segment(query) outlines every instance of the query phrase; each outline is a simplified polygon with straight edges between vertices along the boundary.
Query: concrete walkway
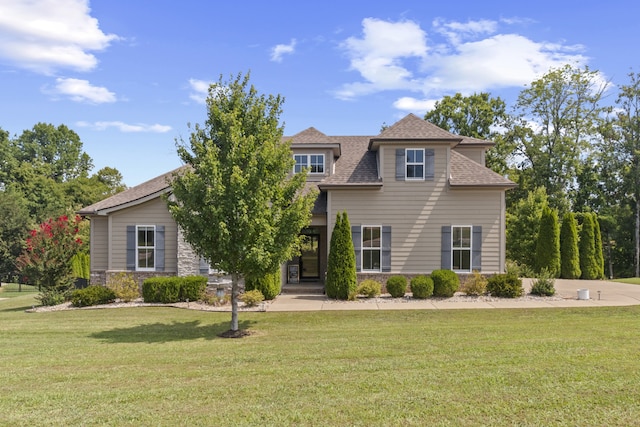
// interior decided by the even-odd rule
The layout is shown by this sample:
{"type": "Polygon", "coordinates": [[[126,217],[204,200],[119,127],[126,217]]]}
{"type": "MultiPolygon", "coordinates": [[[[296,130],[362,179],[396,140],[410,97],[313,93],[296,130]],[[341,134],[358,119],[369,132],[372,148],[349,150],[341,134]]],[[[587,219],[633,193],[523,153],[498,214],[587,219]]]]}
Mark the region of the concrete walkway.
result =
{"type": "MultiPolygon", "coordinates": [[[[457,296],[450,299],[438,299],[414,300],[409,298],[395,299],[388,297],[384,297],[354,301],[339,301],[328,299],[325,295],[313,294],[282,294],[266,306],[266,311],[318,311],[341,310],[398,310],[421,309],[476,309],[509,308],[587,307],[640,305],[640,285],[632,285],[606,281],[566,280],[557,279],[555,283],[556,293],[555,297],[536,297],[528,295],[514,299],[501,299],[485,297],[475,297],[457,296]],[[578,299],[578,289],[588,289],[589,299],[578,299]]],[[[523,285],[527,294],[531,285],[531,279],[523,279],[523,285]]],[[[581,297],[585,296],[583,291],[581,297]]]]}

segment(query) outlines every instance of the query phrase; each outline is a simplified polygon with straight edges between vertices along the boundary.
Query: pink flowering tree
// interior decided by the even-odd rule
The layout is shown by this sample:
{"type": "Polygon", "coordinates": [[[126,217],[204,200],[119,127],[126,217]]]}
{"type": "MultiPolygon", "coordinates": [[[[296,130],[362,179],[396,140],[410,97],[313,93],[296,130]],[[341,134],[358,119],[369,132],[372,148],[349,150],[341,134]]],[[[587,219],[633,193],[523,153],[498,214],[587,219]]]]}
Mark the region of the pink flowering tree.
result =
{"type": "Polygon", "coordinates": [[[47,291],[59,293],[63,293],[69,289],[73,283],[72,266],[71,259],[80,249],[83,243],[79,236],[82,220],[80,216],[69,218],[66,214],[56,219],[52,219],[40,224],[38,228],[30,231],[30,234],[26,241],[26,248],[16,261],[19,270],[24,279],[30,283],[38,286],[41,291],[47,291]]]}

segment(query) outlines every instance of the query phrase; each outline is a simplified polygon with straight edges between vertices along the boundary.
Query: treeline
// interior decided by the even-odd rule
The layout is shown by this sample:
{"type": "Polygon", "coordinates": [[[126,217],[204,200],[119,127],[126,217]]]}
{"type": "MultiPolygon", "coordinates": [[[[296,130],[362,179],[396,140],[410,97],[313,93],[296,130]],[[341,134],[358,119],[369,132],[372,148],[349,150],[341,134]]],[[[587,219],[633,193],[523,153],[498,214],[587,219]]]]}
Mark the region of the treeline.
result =
{"type": "MultiPolygon", "coordinates": [[[[83,151],[83,145],[79,136],[65,125],[55,126],[51,124],[38,123],[32,129],[24,130],[20,135],[12,136],[7,132],[0,128],[0,280],[4,281],[15,280],[16,269],[15,260],[23,250],[28,232],[49,219],[72,213],[81,207],[89,205],[125,189],[120,172],[114,168],[106,167],[92,174],[93,162],[89,155],[83,151]]],[[[88,243],[88,227],[84,226],[86,237],[81,240],[88,243]]]]}
{"type": "Polygon", "coordinates": [[[640,76],[632,71],[625,82],[607,82],[598,71],[568,65],[563,68],[552,70],[521,91],[514,105],[508,107],[502,99],[483,93],[466,96],[460,94],[444,97],[424,118],[445,129],[461,135],[491,140],[497,144],[487,152],[486,162],[489,167],[517,183],[519,187],[507,193],[507,257],[535,270],[535,262],[532,258],[545,205],[556,212],[561,223],[567,213],[595,213],[602,236],[602,247],[606,276],[623,277],[640,276],[640,76]],[[615,101],[607,105],[604,100],[615,101]]]}

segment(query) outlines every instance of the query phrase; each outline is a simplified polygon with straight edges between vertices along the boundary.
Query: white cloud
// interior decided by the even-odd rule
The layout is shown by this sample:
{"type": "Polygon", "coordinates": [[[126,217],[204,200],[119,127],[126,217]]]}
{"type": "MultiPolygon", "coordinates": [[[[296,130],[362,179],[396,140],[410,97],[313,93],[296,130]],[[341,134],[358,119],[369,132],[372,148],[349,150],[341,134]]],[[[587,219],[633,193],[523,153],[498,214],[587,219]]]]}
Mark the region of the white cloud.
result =
{"type": "Polygon", "coordinates": [[[288,54],[293,54],[295,51],[296,39],[292,39],[288,45],[282,44],[277,45],[271,49],[271,61],[278,62],[282,62],[283,55],[288,54]]]}
{"type": "Polygon", "coordinates": [[[117,102],[115,94],[104,87],[92,86],[89,81],[85,80],[70,78],[57,78],[55,88],[51,90],[46,89],[45,92],[54,95],[60,95],[68,97],[72,100],[78,102],[85,102],[94,104],[109,103],[117,102]]]}
{"type": "Polygon", "coordinates": [[[210,86],[213,82],[203,80],[193,79],[189,79],[189,85],[192,91],[189,96],[192,100],[196,102],[201,104],[205,104],[208,94],[208,90],[210,86]]]}
{"type": "Polygon", "coordinates": [[[77,126],[82,127],[89,127],[99,131],[104,131],[110,128],[115,128],[121,132],[126,133],[165,133],[170,131],[172,127],[167,125],[151,124],[153,125],[136,123],[137,124],[129,124],[119,121],[100,121],[92,123],[81,121],[76,123],[77,126]]]}
{"type": "Polygon", "coordinates": [[[439,100],[433,99],[418,99],[411,97],[401,97],[393,103],[394,108],[403,111],[416,113],[418,115],[424,115],[428,111],[432,110],[435,106],[435,103],[439,100]]]}
{"type": "Polygon", "coordinates": [[[49,74],[58,69],[70,69],[78,71],[91,71],[97,64],[97,58],[90,52],[105,50],[112,41],[119,39],[115,34],[106,34],[100,30],[97,19],[91,17],[88,0],[31,0],[27,1],[0,1],[0,57],[19,67],[45,74],[49,74]]]}
{"type": "Polygon", "coordinates": [[[350,58],[350,68],[360,73],[365,82],[344,85],[342,89],[335,93],[338,98],[347,99],[381,90],[390,89],[411,88],[415,83],[411,81],[413,74],[401,60],[408,58],[423,58],[427,56],[426,33],[413,21],[389,22],[372,18],[367,18],[362,21],[363,29],[363,38],[351,37],[345,40],[341,46],[347,53],[350,58]]]}
{"type": "MultiPolygon", "coordinates": [[[[554,68],[558,68],[568,63],[579,66],[586,64],[589,59],[583,55],[584,47],[580,45],[569,45],[563,42],[552,43],[534,40],[518,34],[500,32],[500,25],[507,25],[506,21],[477,20],[463,23],[438,19],[433,21],[430,35],[414,21],[395,22],[368,18],[362,21],[363,33],[362,38],[354,37],[347,38],[341,45],[350,61],[350,69],[359,72],[360,80],[344,84],[333,93],[337,98],[346,100],[383,91],[405,91],[421,93],[421,97],[400,97],[395,104],[396,108],[412,111],[427,100],[458,92],[465,94],[505,87],[522,87],[554,68]]],[[[508,25],[530,25],[531,21],[519,20],[508,20],[508,25]]]]}

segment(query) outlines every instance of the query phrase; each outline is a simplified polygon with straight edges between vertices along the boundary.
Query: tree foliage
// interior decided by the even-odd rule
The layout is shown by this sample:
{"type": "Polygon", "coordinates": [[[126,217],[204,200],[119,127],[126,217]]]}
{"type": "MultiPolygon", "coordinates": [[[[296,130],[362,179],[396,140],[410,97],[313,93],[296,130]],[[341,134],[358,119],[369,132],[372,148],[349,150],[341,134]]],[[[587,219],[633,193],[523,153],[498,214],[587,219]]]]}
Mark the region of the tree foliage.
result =
{"type": "Polygon", "coordinates": [[[348,299],[350,294],[356,291],[357,285],[357,281],[355,252],[351,235],[351,229],[347,212],[337,213],[336,222],[332,232],[325,285],[325,290],[328,297],[344,300],[348,299]]]}
{"type": "Polygon", "coordinates": [[[72,218],[64,215],[55,220],[51,218],[45,222],[40,224],[38,228],[31,230],[26,242],[25,249],[16,261],[19,272],[27,282],[37,285],[42,291],[51,291],[57,293],[63,293],[69,290],[73,283],[72,257],[83,248],[83,241],[79,238],[82,219],[79,215],[72,218]]]}
{"type": "Polygon", "coordinates": [[[506,254],[509,259],[523,265],[533,268],[535,264],[536,244],[540,220],[543,210],[547,205],[547,196],[544,188],[539,188],[532,192],[524,199],[519,200],[506,215],[506,254]]]}
{"type": "Polygon", "coordinates": [[[457,93],[453,96],[446,96],[436,102],[433,109],[426,113],[425,119],[445,130],[463,136],[493,141],[495,142],[495,146],[488,150],[486,160],[487,166],[500,173],[507,173],[507,160],[512,150],[497,131],[507,121],[506,104],[500,97],[492,98],[489,93],[483,92],[467,96],[457,93]]]}
{"type": "Polygon", "coordinates": [[[518,166],[520,173],[519,183],[532,190],[541,186],[545,187],[549,196],[549,204],[564,213],[571,208],[570,195],[573,190],[581,165],[581,156],[590,151],[592,138],[597,134],[597,126],[603,109],[600,103],[607,84],[601,81],[600,74],[587,68],[581,69],[567,65],[562,68],[551,70],[520,93],[515,107],[517,114],[507,126],[506,138],[515,148],[515,156],[520,159],[518,166]]]}
{"type": "Polygon", "coordinates": [[[596,257],[595,240],[595,233],[593,219],[592,215],[586,213],[583,218],[582,228],[580,234],[580,241],[579,246],[580,260],[581,278],[592,280],[600,278],[600,271],[596,257]]]}
{"type": "Polygon", "coordinates": [[[536,244],[535,268],[536,274],[545,270],[553,277],[557,277],[560,272],[560,239],[557,212],[546,205],[543,210],[540,221],[536,244]]]}
{"type": "Polygon", "coordinates": [[[578,246],[578,240],[577,225],[574,214],[571,212],[567,212],[563,217],[560,236],[561,248],[561,264],[560,277],[566,279],[577,279],[581,277],[580,264],[580,260],[578,246]]]}
{"type": "Polygon", "coordinates": [[[597,214],[592,213],[592,220],[594,228],[594,244],[595,256],[594,254],[599,279],[603,279],[605,277],[604,272],[604,261],[602,239],[601,231],[599,222],[597,214]]]}
{"type": "Polygon", "coordinates": [[[195,125],[188,142],[179,141],[177,153],[187,166],[174,176],[172,185],[173,195],[168,201],[169,211],[183,230],[186,241],[215,268],[225,271],[232,276],[232,310],[231,331],[238,331],[238,282],[241,277],[272,273],[281,263],[293,257],[300,242],[300,230],[309,224],[316,194],[302,192],[306,177],[305,173],[290,175],[294,163],[289,144],[281,141],[283,130],[279,120],[283,100],[280,96],[260,95],[254,87],[249,85],[249,75],[239,75],[226,83],[222,79],[210,86],[207,101],[207,119],[203,126],[195,125]]]}

